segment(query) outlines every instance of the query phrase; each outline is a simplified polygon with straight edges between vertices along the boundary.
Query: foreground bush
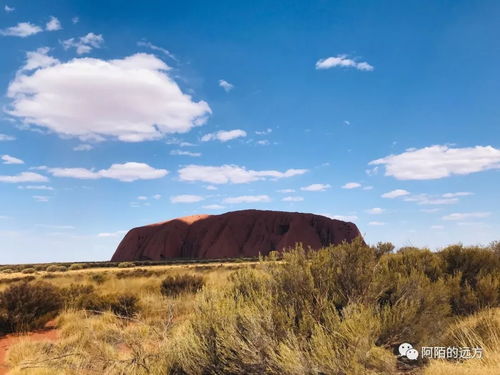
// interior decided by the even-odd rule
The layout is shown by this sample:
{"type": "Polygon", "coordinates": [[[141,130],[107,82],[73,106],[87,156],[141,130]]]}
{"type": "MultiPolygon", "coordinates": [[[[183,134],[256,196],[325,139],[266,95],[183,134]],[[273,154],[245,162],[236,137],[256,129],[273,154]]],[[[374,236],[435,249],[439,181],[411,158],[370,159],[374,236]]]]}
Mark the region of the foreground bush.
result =
{"type": "Polygon", "coordinates": [[[62,306],[62,300],[58,289],[50,284],[44,282],[28,283],[24,283],[16,284],[9,287],[0,294],[0,315],[3,316],[4,328],[9,332],[18,332],[41,328],[51,319],[53,319],[62,306]]]}
{"type": "Polygon", "coordinates": [[[185,274],[178,275],[168,276],[164,278],[161,284],[161,293],[166,296],[178,296],[185,293],[196,293],[203,287],[205,283],[205,279],[201,276],[197,275],[185,274]]]}

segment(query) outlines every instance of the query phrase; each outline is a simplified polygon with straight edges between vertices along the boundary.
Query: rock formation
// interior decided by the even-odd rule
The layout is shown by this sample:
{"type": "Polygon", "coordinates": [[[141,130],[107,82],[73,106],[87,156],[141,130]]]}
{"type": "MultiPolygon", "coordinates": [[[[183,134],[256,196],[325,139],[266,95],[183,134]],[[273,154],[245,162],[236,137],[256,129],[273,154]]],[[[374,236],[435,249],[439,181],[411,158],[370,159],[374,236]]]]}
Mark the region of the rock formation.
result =
{"type": "Polygon", "coordinates": [[[313,214],[273,211],[243,210],[217,215],[197,215],[179,218],[160,223],[135,228],[129,231],[120,243],[111,260],[116,261],[145,260],[162,260],[172,258],[203,258],[251,257],[260,254],[266,255],[273,250],[281,250],[292,247],[297,243],[316,249],[326,246],[352,240],[361,234],[355,224],[313,214]]]}

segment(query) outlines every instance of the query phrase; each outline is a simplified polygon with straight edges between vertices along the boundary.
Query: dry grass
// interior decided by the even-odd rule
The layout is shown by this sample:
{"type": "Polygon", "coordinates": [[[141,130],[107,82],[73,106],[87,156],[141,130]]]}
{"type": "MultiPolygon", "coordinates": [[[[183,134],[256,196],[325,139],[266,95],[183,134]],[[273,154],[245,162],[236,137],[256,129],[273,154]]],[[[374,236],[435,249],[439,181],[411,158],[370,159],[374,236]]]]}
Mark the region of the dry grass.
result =
{"type": "MultiPolygon", "coordinates": [[[[12,374],[34,374],[178,375],[239,374],[298,375],[341,374],[350,375],[397,375],[397,360],[392,350],[402,341],[408,341],[418,348],[424,345],[481,346],[485,351],[484,359],[460,363],[431,361],[428,367],[415,370],[427,375],[498,374],[500,360],[499,255],[486,249],[453,247],[440,254],[411,248],[394,255],[389,252],[391,246],[367,247],[359,241],[309,253],[300,247],[284,256],[267,258],[258,263],[237,263],[173,265],[151,267],[156,273],[137,271],[146,267],[69,270],[65,272],[38,271],[33,275],[63,289],[75,284],[94,287],[92,293],[105,297],[127,293],[138,298],[138,311],[130,317],[121,317],[106,311],[101,312],[77,310],[69,303],[57,322],[61,339],[51,343],[20,342],[11,348],[8,359],[12,374]],[[168,275],[174,278],[182,275],[202,276],[206,285],[198,292],[189,291],[178,295],[161,295],[161,283],[168,275]],[[117,276],[121,272],[135,272],[126,276],[117,276]]],[[[15,273],[0,276],[15,277],[15,273]]]]}
{"type": "Polygon", "coordinates": [[[460,375],[464,374],[485,375],[495,375],[500,374],[500,308],[484,310],[483,311],[459,321],[448,328],[443,338],[445,345],[463,347],[478,347],[483,348],[483,355],[482,359],[472,359],[461,362],[439,361],[431,361],[430,365],[425,371],[424,375],[460,375]]]}

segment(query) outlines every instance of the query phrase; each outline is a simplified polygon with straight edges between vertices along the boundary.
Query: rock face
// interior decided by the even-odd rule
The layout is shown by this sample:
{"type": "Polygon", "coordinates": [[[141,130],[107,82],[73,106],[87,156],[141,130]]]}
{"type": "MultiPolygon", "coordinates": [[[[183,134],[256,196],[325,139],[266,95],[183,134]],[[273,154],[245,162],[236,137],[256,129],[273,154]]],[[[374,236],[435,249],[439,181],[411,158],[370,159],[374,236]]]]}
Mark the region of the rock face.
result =
{"type": "Polygon", "coordinates": [[[274,211],[244,210],[217,215],[198,215],[174,219],[169,221],[135,228],[129,231],[120,243],[111,260],[116,261],[145,260],[160,260],[172,258],[207,258],[252,257],[261,254],[266,255],[273,250],[280,250],[292,247],[297,243],[316,249],[332,244],[338,244],[345,240],[350,242],[361,234],[355,224],[312,214],[274,211]]]}

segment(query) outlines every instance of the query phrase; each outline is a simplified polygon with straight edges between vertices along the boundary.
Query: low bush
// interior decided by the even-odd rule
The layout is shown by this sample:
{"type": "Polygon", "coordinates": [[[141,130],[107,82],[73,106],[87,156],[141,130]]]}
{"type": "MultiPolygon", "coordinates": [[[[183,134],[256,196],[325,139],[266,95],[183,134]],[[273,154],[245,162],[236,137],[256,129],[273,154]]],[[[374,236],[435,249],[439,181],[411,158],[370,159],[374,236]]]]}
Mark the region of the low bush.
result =
{"type": "Polygon", "coordinates": [[[43,327],[47,321],[51,319],[55,316],[62,306],[62,299],[58,288],[50,284],[43,282],[30,283],[24,282],[9,287],[0,294],[0,315],[3,316],[4,324],[10,332],[19,332],[43,327]]]}
{"type": "Polygon", "coordinates": [[[132,262],[120,262],[118,265],[119,268],[130,268],[135,266],[136,265],[132,262]]]}
{"type": "Polygon", "coordinates": [[[6,268],[1,271],[1,272],[5,274],[8,274],[16,272],[12,269],[10,268],[6,268]]]}
{"type": "Polygon", "coordinates": [[[36,272],[35,268],[26,268],[22,270],[22,273],[25,274],[32,274],[36,272]]]}
{"type": "Polygon", "coordinates": [[[46,268],[47,273],[48,272],[65,272],[67,271],[67,267],[66,266],[56,265],[51,265],[46,268]]]}
{"type": "Polygon", "coordinates": [[[67,269],[72,270],[80,270],[84,269],[84,265],[82,264],[73,264],[67,269]]]}
{"type": "Polygon", "coordinates": [[[168,276],[164,278],[161,284],[161,293],[166,296],[178,296],[185,293],[195,293],[199,291],[205,284],[205,280],[202,276],[187,274],[182,274],[180,275],[176,275],[168,276]]]}

